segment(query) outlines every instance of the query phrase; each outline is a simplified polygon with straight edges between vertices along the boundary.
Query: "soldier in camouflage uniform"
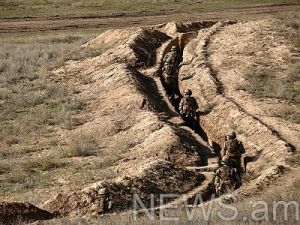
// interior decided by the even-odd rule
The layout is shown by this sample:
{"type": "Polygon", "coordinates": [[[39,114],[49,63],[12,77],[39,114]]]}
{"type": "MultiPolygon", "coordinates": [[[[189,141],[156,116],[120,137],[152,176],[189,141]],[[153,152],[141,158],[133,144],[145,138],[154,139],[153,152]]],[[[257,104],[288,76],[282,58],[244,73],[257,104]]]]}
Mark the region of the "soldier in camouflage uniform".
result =
{"type": "Polygon", "coordinates": [[[231,131],[227,136],[222,149],[221,154],[222,159],[222,163],[231,165],[236,168],[242,173],[243,171],[241,164],[241,157],[245,152],[245,150],[242,143],[236,138],[236,133],[233,131],[231,131]]]}
{"type": "Polygon", "coordinates": [[[214,183],[216,192],[219,195],[221,195],[232,191],[236,189],[241,185],[239,184],[241,183],[237,182],[237,175],[235,170],[229,166],[227,165],[223,165],[216,171],[214,183]]]}
{"type": "Polygon", "coordinates": [[[233,131],[226,136],[226,140],[222,149],[221,154],[221,160],[219,169],[216,172],[215,183],[214,181],[217,194],[223,194],[231,190],[237,189],[242,183],[241,177],[244,171],[241,165],[241,156],[245,153],[245,149],[240,141],[236,139],[236,133],[233,131]]]}
{"type": "Polygon", "coordinates": [[[197,125],[198,119],[197,115],[197,111],[199,107],[197,102],[195,98],[190,95],[192,95],[192,91],[190,89],[186,89],[188,90],[185,90],[184,95],[179,104],[179,112],[182,117],[190,127],[195,128],[197,125]]]}
{"type": "Polygon", "coordinates": [[[163,59],[162,79],[167,91],[167,94],[169,97],[172,101],[175,96],[175,94],[178,89],[178,76],[179,66],[181,59],[180,60],[180,55],[176,46],[172,46],[171,51],[167,53],[163,59]]]}

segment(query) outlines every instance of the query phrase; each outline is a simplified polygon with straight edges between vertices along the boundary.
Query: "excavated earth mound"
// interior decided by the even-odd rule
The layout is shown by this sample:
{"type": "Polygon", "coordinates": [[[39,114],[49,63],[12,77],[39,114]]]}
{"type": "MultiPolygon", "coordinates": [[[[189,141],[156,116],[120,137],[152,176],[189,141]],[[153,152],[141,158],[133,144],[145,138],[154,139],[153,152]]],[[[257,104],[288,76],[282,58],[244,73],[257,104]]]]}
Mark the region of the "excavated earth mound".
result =
{"type": "MultiPolygon", "coordinates": [[[[208,29],[199,31],[198,36],[187,44],[183,54],[183,65],[180,71],[180,76],[179,85],[181,89],[191,88],[197,99],[201,103],[203,112],[200,118],[200,124],[209,138],[209,142],[217,149],[220,149],[224,141],[225,135],[231,130],[236,130],[239,139],[243,142],[246,152],[245,161],[252,161],[245,166],[248,174],[252,177],[252,181],[242,187],[239,191],[248,195],[255,192],[270,181],[281,174],[285,169],[289,168],[291,160],[294,154],[295,148],[293,145],[286,141],[273,129],[262,121],[251,114],[243,106],[238,104],[235,100],[226,94],[221,78],[226,76],[220,68],[211,66],[210,58],[217,50],[212,53],[209,50],[213,38],[224,30],[228,29],[232,26],[239,26],[228,22],[221,22],[208,29]]],[[[222,56],[219,60],[226,60],[226,56],[222,56]]],[[[223,46],[219,46],[221,51],[224,51],[223,46]]]]}
{"type": "Polygon", "coordinates": [[[54,215],[44,210],[42,210],[28,203],[9,203],[4,202],[0,203],[0,224],[17,224],[20,222],[31,222],[39,220],[46,220],[53,219],[54,215]]]}
{"type": "Polygon", "coordinates": [[[146,207],[150,207],[151,197],[150,193],[155,195],[157,202],[159,199],[159,194],[168,194],[170,193],[179,194],[187,192],[191,190],[195,187],[201,185],[205,177],[201,174],[177,167],[170,163],[163,161],[150,163],[140,170],[140,174],[138,174],[134,177],[130,176],[126,176],[114,182],[101,182],[93,184],[91,187],[86,188],[79,192],[70,193],[66,195],[60,194],[53,199],[45,203],[44,208],[56,214],[65,216],[84,215],[98,215],[103,213],[105,209],[105,199],[107,198],[111,200],[111,205],[108,211],[118,212],[123,211],[132,207],[133,195],[137,194],[144,203],[146,207]]]}
{"type": "MultiPolygon", "coordinates": [[[[262,121],[251,114],[226,94],[220,79],[222,75],[211,65],[209,48],[213,37],[223,30],[235,26],[235,22],[209,22],[179,24],[175,23],[163,24],[152,27],[110,30],[83,46],[106,50],[102,55],[79,62],[70,62],[65,67],[53,72],[52,82],[69,82],[76,87],[82,98],[88,99],[88,122],[71,130],[57,130],[57,139],[67,146],[72,138],[84,134],[95,134],[101,141],[97,150],[102,156],[111,155],[117,158],[114,164],[103,170],[106,178],[77,191],[62,191],[56,196],[41,204],[41,208],[45,209],[56,216],[88,216],[129,210],[132,206],[133,194],[137,194],[147,205],[150,201],[150,194],[170,193],[177,194],[186,194],[191,201],[196,194],[210,195],[213,191],[212,185],[217,157],[212,152],[212,147],[217,151],[224,142],[224,136],[234,128],[246,149],[246,159],[253,161],[247,165],[247,172],[251,175],[248,181],[243,185],[238,194],[248,194],[259,188],[264,188],[263,184],[284,172],[289,166],[289,160],[295,149],[275,131],[262,121]],[[200,126],[202,132],[192,130],[186,126],[168,99],[160,80],[162,59],[174,43],[183,50],[183,60],[178,80],[181,93],[187,88],[191,89],[200,106],[200,126]],[[82,84],[82,80],[90,81],[82,84]]],[[[101,157],[92,157],[83,159],[88,162],[97,164],[101,157]]],[[[64,176],[66,180],[72,174],[64,176]]],[[[174,202],[182,202],[179,198],[174,202]]]]}
{"type": "MultiPolygon", "coordinates": [[[[111,41],[111,35],[115,35],[117,31],[108,31],[85,45],[92,47],[99,48],[99,43],[103,45],[114,46],[98,57],[75,63],[71,63],[64,71],[59,70],[53,79],[79,79],[83,77],[90,77],[93,81],[80,88],[80,94],[88,99],[92,99],[88,105],[93,113],[90,121],[75,129],[67,132],[61,131],[61,137],[65,137],[66,143],[72,135],[95,131],[102,139],[102,151],[109,152],[121,158],[112,170],[116,173],[108,179],[87,187],[83,191],[63,193],[44,203],[42,207],[57,215],[67,216],[93,214],[100,214],[105,211],[106,205],[110,202],[109,212],[117,212],[132,208],[132,201],[133,193],[138,194],[145,202],[149,202],[150,194],[167,193],[183,194],[191,191],[200,185],[207,178],[212,182],[212,176],[207,177],[198,172],[188,170],[184,167],[195,167],[207,164],[208,158],[212,156],[211,149],[195,132],[184,127],[178,126],[177,122],[184,123],[169,102],[165,95],[159,79],[154,76],[160,68],[156,62],[160,62],[166,47],[174,40],[161,30],[165,29],[161,24],[157,29],[152,27],[130,30],[130,36],[124,40],[122,38],[111,41]]],[[[193,24],[189,23],[185,29],[195,29],[195,25],[202,28],[206,23],[193,24]]],[[[119,32],[121,36],[125,32],[119,32]]],[[[213,23],[209,21],[208,26],[213,23]]],[[[184,25],[180,25],[182,30],[184,25]]]]}

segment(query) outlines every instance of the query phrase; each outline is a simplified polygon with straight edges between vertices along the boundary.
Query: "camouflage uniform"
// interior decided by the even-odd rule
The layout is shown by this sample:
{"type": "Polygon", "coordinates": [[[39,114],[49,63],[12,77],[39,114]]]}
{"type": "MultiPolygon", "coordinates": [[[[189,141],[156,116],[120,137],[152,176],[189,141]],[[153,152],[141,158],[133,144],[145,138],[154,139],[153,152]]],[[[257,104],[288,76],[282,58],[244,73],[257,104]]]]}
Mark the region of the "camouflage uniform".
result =
{"type": "Polygon", "coordinates": [[[178,88],[178,73],[180,61],[180,56],[177,51],[177,49],[174,45],[172,48],[172,51],[167,53],[164,58],[163,61],[162,78],[165,85],[167,89],[168,95],[174,95],[174,94],[178,88]]]}
{"type": "Polygon", "coordinates": [[[179,109],[180,115],[181,115],[185,118],[195,118],[197,116],[196,113],[196,112],[199,107],[195,98],[190,96],[191,95],[186,94],[185,95],[181,100],[179,105],[179,109]]]}
{"type": "Polygon", "coordinates": [[[226,193],[231,190],[237,189],[243,183],[241,178],[243,171],[241,164],[241,157],[245,150],[241,142],[237,140],[235,132],[231,132],[227,137],[221,152],[221,157],[220,168],[216,172],[215,183],[214,181],[216,191],[218,195],[226,193]]]}
{"type": "Polygon", "coordinates": [[[236,169],[226,165],[222,165],[216,172],[216,174],[214,183],[215,189],[217,194],[220,195],[227,193],[236,189],[241,185],[240,179],[236,169]]]}
{"type": "MultiPolygon", "coordinates": [[[[221,152],[222,162],[222,163],[230,165],[238,169],[240,173],[241,171],[242,173],[241,162],[241,157],[245,152],[245,150],[241,142],[239,141],[234,137],[235,138],[227,138],[227,139],[224,143],[224,145],[221,152]]],[[[234,135],[232,136],[235,136],[235,132],[234,135]]]]}

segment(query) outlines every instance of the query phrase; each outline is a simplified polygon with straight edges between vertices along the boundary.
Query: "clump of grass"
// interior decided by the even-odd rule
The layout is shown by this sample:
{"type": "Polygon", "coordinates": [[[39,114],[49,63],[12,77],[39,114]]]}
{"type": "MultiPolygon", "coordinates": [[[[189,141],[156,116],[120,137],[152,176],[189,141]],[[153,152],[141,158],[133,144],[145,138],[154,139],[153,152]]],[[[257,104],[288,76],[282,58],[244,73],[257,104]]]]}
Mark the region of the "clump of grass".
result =
{"type": "Polygon", "coordinates": [[[281,18],[281,19],[285,25],[286,26],[292,29],[293,30],[286,35],[286,36],[293,44],[296,48],[299,48],[300,46],[300,16],[298,15],[290,16],[292,15],[285,15],[285,16],[281,18]]]}
{"type": "Polygon", "coordinates": [[[300,99],[300,87],[297,87],[296,83],[300,81],[299,70],[300,72],[300,64],[298,63],[296,64],[291,64],[288,73],[287,77],[277,77],[273,75],[270,71],[265,70],[265,71],[261,70],[257,71],[258,70],[250,69],[246,74],[247,84],[237,88],[240,89],[245,90],[249,92],[259,98],[266,97],[273,98],[277,98],[297,103],[300,99]]]}
{"type": "Polygon", "coordinates": [[[0,175],[3,174],[5,174],[11,172],[12,168],[12,165],[11,165],[7,163],[1,162],[0,165],[0,175]]]}
{"type": "Polygon", "coordinates": [[[97,138],[93,135],[89,134],[81,134],[72,138],[70,145],[65,150],[63,153],[63,156],[66,157],[83,157],[96,155],[96,151],[98,147],[98,142],[97,138]]]}
{"type": "Polygon", "coordinates": [[[5,180],[1,180],[0,191],[0,193],[15,192],[20,192],[26,189],[30,189],[35,187],[39,181],[39,177],[35,174],[31,172],[25,171],[14,171],[13,173],[9,174],[9,175],[5,180]]]}
{"type": "Polygon", "coordinates": [[[286,108],[282,110],[281,109],[278,113],[278,117],[279,116],[285,119],[294,123],[300,124],[300,113],[297,112],[291,109],[286,108]]]}
{"type": "Polygon", "coordinates": [[[43,158],[39,159],[31,160],[25,162],[21,164],[21,169],[24,171],[47,171],[64,167],[66,166],[66,163],[56,160],[48,158],[43,158]]]}

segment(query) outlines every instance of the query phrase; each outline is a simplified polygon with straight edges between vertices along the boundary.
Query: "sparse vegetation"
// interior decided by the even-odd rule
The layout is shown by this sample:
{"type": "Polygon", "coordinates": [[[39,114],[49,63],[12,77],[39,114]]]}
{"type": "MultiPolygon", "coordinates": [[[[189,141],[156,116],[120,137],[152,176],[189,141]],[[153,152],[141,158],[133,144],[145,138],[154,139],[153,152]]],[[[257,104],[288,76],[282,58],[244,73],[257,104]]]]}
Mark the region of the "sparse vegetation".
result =
{"type": "Polygon", "coordinates": [[[81,156],[82,157],[87,156],[91,156],[96,154],[95,150],[98,148],[98,143],[96,137],[92,135],[82,134],[79,136],[77,136],[73,138],[70,144],[64,154],[65,157],[77,157],[81,156]]]}
{"type": "Polygon", "coordinates": [[[293,67],[287,77],[283,77],[281,78],[274,76],[271,72],[266,70],[262,71],[250,70],[247,75],[248,83],[242,88],[240,88],[248,91],[259,98],[263,97],[276,98],[282,99],[293,102],[300,102],[300,88],[295,83],[300,81],[299,72],[294,72],[300,69],[299,65],[292,65],[293,67]]]}
{"type": "MultiPolygon", "coordinates": [[[[36,187],[43,187],[51,185],[51,179],[46,177],[54,171],[63,169],[67,164],[63,159],[56,158],[50,158],[45,154],[41,153],[44,149],[47,142],[41,140],[50,139],[50,145],[46,148],[59,148],[53,141],[56,137],[52,137],[53,130],[56,126],[62,129],[71,129],[86,122],[85,118],[80,117],[79,112],[85,109],[88,100],[78,97],[78,91],[74,87],[51,81],[51,76],[52,70],[61,66],[68,60],[76,60],[97,55],[100,55],[99,51],[88,49],[84,50],[80,48],[82,44],[100,32],[98,31],[92,32],[71,34],[70,32],[54,34],[28,34],[20,36],[16,34],[6,35],[1,33],[0,56],[0,167],[0,192],[3,194],[26,191],[36,187]],[[40,157],[30,155],[36,153],[41,154],[40,157]],[[34,144],[39,140],[40,144],[34,144]]],[[[86,154],[85,149],[81,149],[79,155],[86,154]]]]}
{"type": "Polygon", "coordinates": [[[60,168],[66,166],[66,163],[61,162],[57,160],[46,158],[41,158],[43,159],[39,159],[29,160],[21,164],[21,170],[24,171],[36,171],[34,172],[43,171],[48,171],[53,169],[60,168]]]}
{"type": "MultiPolygon", "coordinates": [[[[273,28],[275,32],[286,39],[290,42],[292,55],[288,55],[284,60],[288,68],[281,72],[282,68],[278,68],[267,65],[263,60],[269,58],[266,52],[264,56],[257,59],[257,63],[258,67],[249,67],[245,73],[247,81],[245,85],[238,86],[237,89],[248,91],[256,97],[261,98],[274,98],[284,100],[296,106],[300,106],[300,64],[297,55],[299,54],[300,32],[300,20],[299,16],[293,16],[292,18],[287,16],[281,19],[284,27],[280,26],[273,28]],[[287,26],[291,29],[289,31],[285,30],[287,26]]],[[[295,123],[300,123],[300,114],[293,106],[283,109],[278,109],[277,115],[285,119],[295,123]]]]}
{"type": "MultiPolygon", "coordinates": [[[[94,35],[92,34],[56,35],[33,36],[22,38],[12,38],[5,35],[0,54],[0,194],[7,200],[25,200],[36,204],[50,197],[59,190],[77,190],[93,182],[117,177],[120,169],[115,167],[123,156],[125,164],[131,160],[139,161],[138,151],[132,151],[157,141],[149,138],[144,144],[145,139],[142,135],[151,137],[151,132],[145,134],[143,124],[137,123],[122,124],[124,117],[128,123],[131,116],[118,114],[108,117],[124,106],[112,98],[115,104],[112,108],[108,105],[105,109],[105,116],[99,113],[94,121],[88,117],[96,111],[85,110],[90,106],[94,106],[97,110],[105,105],[100,97],[90,101],[82,96],[88,96],[95,89],[106,89],[102,86],[90,85],[94,82],[101,82],[103,77],[99,72],[99,78],[95,81],[93,74],[82,77],[69,77],[65,80],[59,78],[60,74],[53,75],[52,70],[61,66],[68,60],[77,60],[101,54],[91,49],[78,49],[80,45],[94,35]],[[88,121],[94,122],[79,127],[88,121]],[[135,132],[132,136],[131,129],[135,132]]],[[[167,1],[163,0],[135,1],[91,1],[33,0],[18,1],[7,0],[4,4],[0,3],[0,9],[5,9],[0,16],[8,17],[17,9],[16,17],[37,16],[54,16],[54,12],[64,16],[75,15],[93,16],[100,12],[111,13],[125,9],[132,12],[141,11],[156,12],[158,5],[161,11],[167,9],[176,10],[184,10],[204,8],[210,8],[218,4],[214,1],[167,1]],[[65,13],[65,7],[73,9],[65,13]],[[50,9],[53,4],[57,11],[50,9]],[[184,4],[187,8],[180,8],[184,4]],[[154,2],[158,4],[152,6],[154,2]]],[[[281,77],[273,76],[272,71],[266,70],[248,70],[248,84],[242,88],[259,97],[279,98],[294,104],[299,104],[299,63],[292,62],[287,71],[287,76],[281,77]]],[[[247,201],[235,204],[241,213],[237,220],[231,223],[222,221],[215,215],[207,222],[200,216],[196,216],[193,221],[187,221],[182,210],[173,210],[164,215],[183,216],[178,224],[258,224],[251,220],[243,222],[243,215],[247,216],[251,214],[247,201]]],[[[112,215],[92,221],[88,221],[84,219],[69,221],[65,219],[46,222],[46,224],[129,224],[134,223],[133,218],[122,215],[112,215]]],[[[300,122],[299,115],[292,110],[281,111],[283,116],[295,122],[300,122]]],[[[265,196],[268,202],[286,197],[275,192],[265,196]]],[[[225,7],[226,3],[231,4],[236,3],[238,8],[247,2],[242,0],[237,1],[230,0],[221,2],[220,7],[225,7]]],[[[147,157],[160,158],[163,152],[158,149],[156,153],[141,151],[147,157]]],[[[154,120],[145,122],[151,129],[159,131],[163,125],[158,126],[154,120]]],[[[137,224],[157,224],[158,220],[153,222],[141,217],[137,224]]],[[[298,31],[300,27],[298,23],[291,22],[286,25],[298,31]]],[[[284,2],[279,0],[275,1],[254,1],[250,3],[279,3],[284,2]]],[[[122,173],[122,177],[127,168],[137,169],[128,163],[122,173]]],[[[154,176],[158,179],[165,175],[156,172],[154,176]]],[[[300,40],[294,35],[290,35],[291,41],[300,40]]],[[[271,224],[285,224],[281,217],[276,223],[271,224]]],[[[151,182],[146,182],[146,188],[151,188],[151,182]]],[[[120,98],[128,94],[120,92],[120,98]]],[[[158,138],[161,133],[157,132],[154,137],[158,138]]],[[[174,224],[174,222],[167,222],[161,224],[174,224]]],[[[62,75],[70,75],[64,71],[62,75]]],[[[141,100],[137,96],[136,103],[141,100]]],[[[300,196],[291,196],[296,199],[300,196]]],[[[147,117],[146,112],[142,115],[147,117]]],[[[139,119],[145,118],[135,116],[139,119]]]]}
{"type": "Polygon", "coordinates": [[[79,0],[26,0],[22,1],[12,0],[5,0],[0,2],[0,17],[4,18],[19,17],[26,17],[31,16],[35,17],[48,16],[91,16],[115,14],[123,14],[127,12],[144,12],[171,11],[193,11],[207,9],[235,7],[241,7],[246,5],[263,4],[297,3],[297,0],[259,0],[261,1],[255,0],[250,1],[242,0],[227,0],[217,1],[211,0],[205,1],[185,0],[181,1],[175,0],[170,1],[166,0],[142,0],[138,1],[130,0],[122,1],[124,0],[89,0],[85,1],[79,0]]]}

